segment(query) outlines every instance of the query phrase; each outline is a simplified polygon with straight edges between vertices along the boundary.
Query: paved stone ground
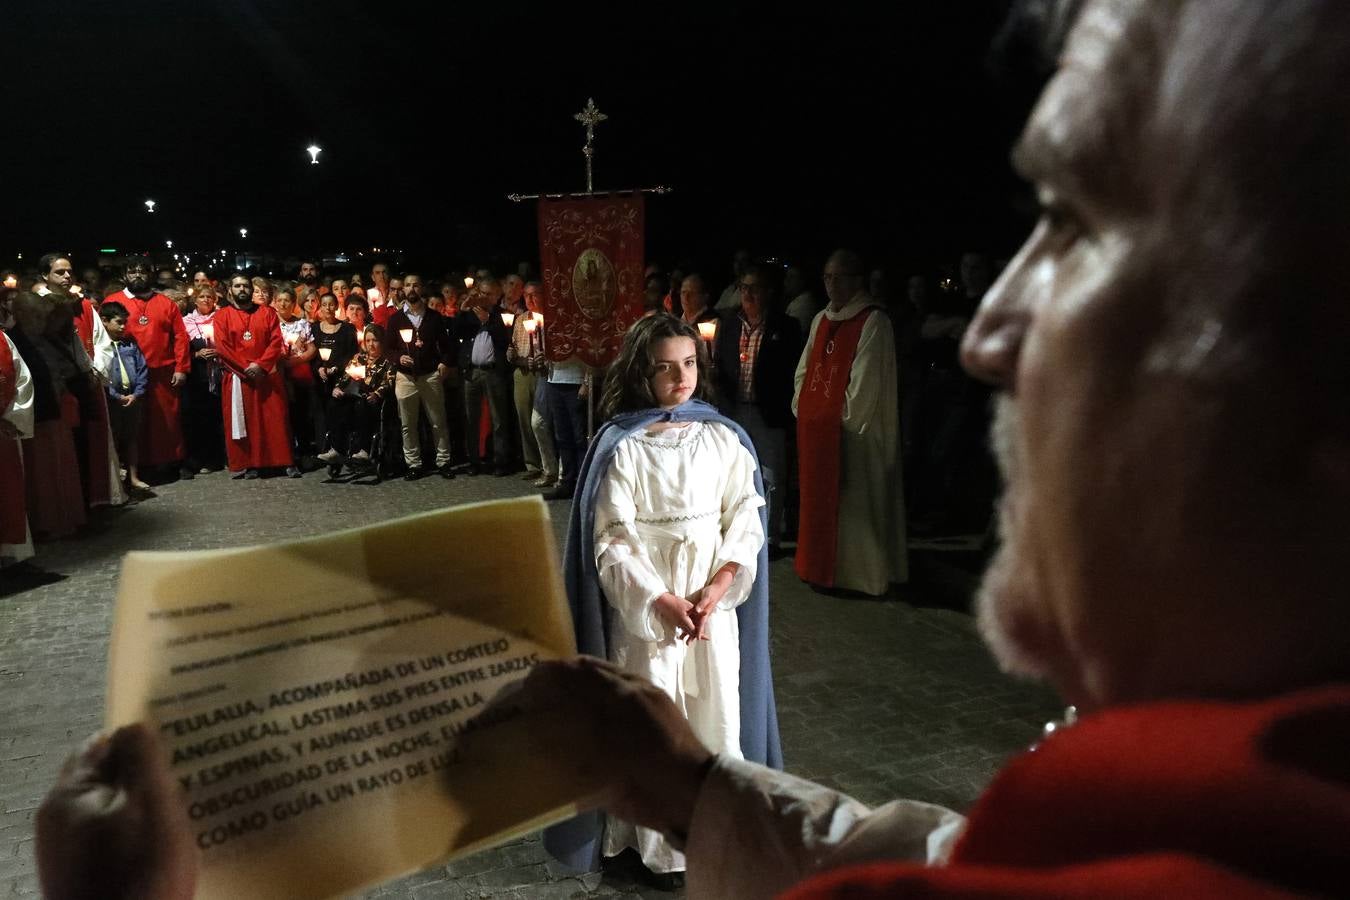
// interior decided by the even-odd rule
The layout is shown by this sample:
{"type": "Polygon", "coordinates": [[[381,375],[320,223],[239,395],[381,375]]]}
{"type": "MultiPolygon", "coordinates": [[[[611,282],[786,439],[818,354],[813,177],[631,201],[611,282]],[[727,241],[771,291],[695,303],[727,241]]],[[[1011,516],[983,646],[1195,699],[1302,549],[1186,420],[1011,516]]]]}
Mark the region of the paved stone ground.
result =
{"type": "MultiPolygon", "coordinates": [[[[101,513],[83,538],[42,546],[37,561],[59,581],[34,587],[0,574],[0,897],[37,896],[32,846],[34,811],[66,754],[101,723],[107,641],[120,554],[129,549],[199,549],[283,540],[329,526],[365,524],[450,504],[527,494],[531,487],[517,477],[436,479],[369,486],[324,484],[322,474],[242,483],[217,474],[159,488],[159,496],[123,510],[101,513]]],[[[786,558],[771,567],[774,663],[784,750],[789,770],[846,791],[870,804],[903,795],[965,809],[1003,759],[1026,746],[1058,708],[1047,692],[1005,679],[989,662],[965,614],[930,606],[935,589],[910,588],[903,603],[847,600],[817,596],[798,582],[786,558]]],[[[623,870],[578,880],[559,871],[547,860],[537,839],[529,838],[381,887],[368,897],[425,900],[467,898],[672,897],[644,886],[623,870]]],[[[559,541],[565,528],[566,503],[552,504],[559,541]]]]}

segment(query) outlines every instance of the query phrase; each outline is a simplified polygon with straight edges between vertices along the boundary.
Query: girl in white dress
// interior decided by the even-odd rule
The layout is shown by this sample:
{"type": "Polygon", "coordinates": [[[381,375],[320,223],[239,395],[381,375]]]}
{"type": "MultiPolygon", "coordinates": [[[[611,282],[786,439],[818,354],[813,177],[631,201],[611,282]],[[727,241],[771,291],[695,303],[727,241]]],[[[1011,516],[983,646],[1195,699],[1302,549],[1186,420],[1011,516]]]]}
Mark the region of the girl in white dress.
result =
{"type": "MultiPolygon", "coordinates": [[[[764,536],[760,508],[765,504],[755,485],[755,459],[731,429],[717,421],[665,421],[634,432],[618,445],[598,490],[594,514],[594,555],[600,587],[608,603],[611,660],[663,688],[684,713],[700,738],[713,751],[741,758],[739,685],[740,649],[736,608],[749,597],[764,536]]],[[[610,374],[601,407],[602,417],[651,408],[672,410],[690,400],[708,398],[707,356],[691,328],[670,316],[643,319],[632,329],[610,374]]],[[[603,855],[615,856],[628,846],[638,850],[647,868],[658,874],[684,871],[684,858],[659,833],[610,818],[606,824],[603,855]]]]}

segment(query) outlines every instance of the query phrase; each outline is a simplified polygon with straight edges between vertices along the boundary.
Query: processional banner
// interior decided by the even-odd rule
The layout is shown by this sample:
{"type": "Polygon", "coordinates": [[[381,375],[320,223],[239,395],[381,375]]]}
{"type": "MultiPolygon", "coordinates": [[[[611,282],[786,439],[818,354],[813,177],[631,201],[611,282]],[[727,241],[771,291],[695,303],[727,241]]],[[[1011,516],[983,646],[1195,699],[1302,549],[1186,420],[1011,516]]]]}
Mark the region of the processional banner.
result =
{"type": "Polygon", "coordinates": [[[644,197],[640,194],[576,199],[539,200],[539,235],[541,264],[545,288],[546,356],[554,362],[575,358],[595,368],[607,366],[617,355],[626,329],[641,316],[644,266],[644,197]]]}

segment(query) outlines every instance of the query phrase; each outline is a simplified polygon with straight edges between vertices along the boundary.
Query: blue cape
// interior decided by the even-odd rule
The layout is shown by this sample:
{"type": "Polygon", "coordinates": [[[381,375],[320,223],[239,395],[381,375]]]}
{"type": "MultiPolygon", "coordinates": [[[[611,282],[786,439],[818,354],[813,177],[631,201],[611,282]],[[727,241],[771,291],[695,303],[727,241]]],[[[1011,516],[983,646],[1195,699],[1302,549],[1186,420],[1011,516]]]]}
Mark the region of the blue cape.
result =
{"type": "MultiPolygon", "coordinates": [[[[628,436],[657,422],[712,421],[730,428],[757,462],[754,445],[745,431],[706,402],[691,400],[670,410],[652,409],[618,415],[604,424],[592,442],[581,468],[570,518],[564,557],[564,579],[580,653],[609,659],[609,606],[600,589],[593,545],[595,498],[618,445],[628,436]]],[[[755,579],[748,599],[737,608],[740,649],[740,746],[745,759],[779,769],[783,768],[769,656],[767,544],[759,550],[755,579]]],[[[553,827],[544,833],[544,846],[557,860],[578,871],[599,870],[603,815],[591,812],[553,827]]],[[[755,488],[763,497],[763,482],[756,465],[755,488]]],[[[760,515],[767,532],[766,508],[761,506],[760,515]]]]}

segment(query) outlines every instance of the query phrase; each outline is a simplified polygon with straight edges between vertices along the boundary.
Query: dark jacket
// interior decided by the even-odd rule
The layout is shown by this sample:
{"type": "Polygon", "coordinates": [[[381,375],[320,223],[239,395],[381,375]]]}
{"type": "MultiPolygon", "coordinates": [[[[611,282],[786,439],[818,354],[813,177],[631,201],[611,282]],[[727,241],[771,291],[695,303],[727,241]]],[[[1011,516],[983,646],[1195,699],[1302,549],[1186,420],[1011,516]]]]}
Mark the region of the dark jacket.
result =
{"type": "Polygon", "coordinates": [[[116,357],[112,362],[109,370],[106,374],[109,379],[107,386],[108,395],[114,399],[126,396],[143,397],[148,388],[148,369],[145,357],[134,340],[127,338],[114,343],[115,353],[125,368],[130,384],[124,388],[122,384],[121,370],[116,357]]]}
{"type": "Polygon", "coordinates": [[[401,308],[390,316],[386,330],[386,355],[394,364],[397,370],[413,377],[419,377],[436,372],[439,363],[452,367],[456,364],[454,356],[454,345],[448,321],[434,310],[428,308],[424,311],[420,327],[415,327],[406,313],[401,308]],[[414,330],[412,343],[405,343],[400,333],[404,329],[414,330]],[[410,369],[402,365],[399,360],[405,355],[412,357],[415,365],[410,369]],[[421,347],[416,345],[420,339],[421,347]]]}
{"type": "Polygon", "coordinates": [[[506,353],[511,337],[511,328],[505,325],[500,316],[504,310],[499,306],[495,306],[490,312],[486,321],[481,323],[475,311],[466,310],[459,313],[455,321],[455,330],[460,343],[459,352],[459,367],[464,371],[472,370],[472,349],[475,340],[481,330],[487,330],[493,342],[494,354],[494,369],[501,373],[509,372],[513,366],[507,361],[506,353]]]}
{"type": "MultiPolygon", "coordinates": [[[[792,426],[791,402],[794,390],[795,373],[803,348],[803,339],[798,321],[780,312],[768,312],[766,316],[753,376],[758,408],[768,426],[783,428],[792,426]]],[[[743,320],[739,311],[724,313],[720,320],[715,341],[714,365],[719,401],[725,409],[732,409],[736,401],[740,371],[740,342],[743,320]]]]}

